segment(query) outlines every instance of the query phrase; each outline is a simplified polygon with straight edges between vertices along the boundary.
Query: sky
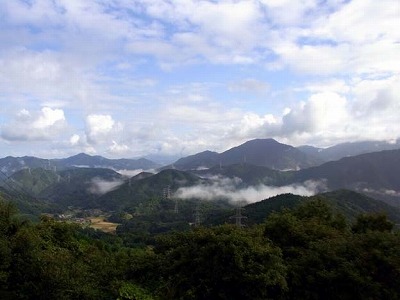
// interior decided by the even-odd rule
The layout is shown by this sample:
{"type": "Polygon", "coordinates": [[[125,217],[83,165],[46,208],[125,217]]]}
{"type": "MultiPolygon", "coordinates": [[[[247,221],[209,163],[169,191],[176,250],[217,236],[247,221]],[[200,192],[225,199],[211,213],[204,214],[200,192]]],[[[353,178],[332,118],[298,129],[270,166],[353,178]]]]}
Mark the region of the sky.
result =
{"type": "Polygon", "coordinates": [[[295,146],[307,144],[321,148],[348,141],[375,140],[393,141],[400,137],[400,25],[400,0],[325,0],[223,0],[219,1],[177,0],[0,0],[0,157],[29,155],[47,158],[64,158],[81,152],[113,158],[145,156],[149,154],[185,156],[206,150],[223,151],[255,138],[270,138],[295,146]]]}

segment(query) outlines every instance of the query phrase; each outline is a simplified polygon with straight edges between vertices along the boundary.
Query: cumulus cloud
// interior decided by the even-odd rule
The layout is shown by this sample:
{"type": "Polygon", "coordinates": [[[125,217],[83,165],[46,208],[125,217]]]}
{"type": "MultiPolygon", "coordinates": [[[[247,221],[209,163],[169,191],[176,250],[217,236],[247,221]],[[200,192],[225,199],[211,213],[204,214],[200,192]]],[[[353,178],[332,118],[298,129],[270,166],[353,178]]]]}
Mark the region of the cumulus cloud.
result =
{"type": "MultiPolygon", "coordinates": [[[[58,112],[61,108],[72,124],[75,135],[58,140],[58,145],[69,146],[68,152],[82,150],[117,156],[163,153],[185,155],[209,149],[219,151],[253,138],[272,137],[289,144],[309,143],[320,146],[357,139],[394,139],[398,137],[400,118],[399,90],[400,50],[398,24],[398,1],[346,0],[302,0],[294,2],[289,0],[160,1],[156,0],[124,1],[42,1],[1,1],[0,66],[1,138],[11,145],[3,143],[2,148],[15,153],[17,140],[47,140],[61,136],[66,122],[58,112]],[[21,111],[11,122],[8,112],[21,111]],[[83,120],[79,111],[84,110],[87,117],[83,120]],[[33,112],[45,106],[49,111],[33,112]]],[[[21,145],[18,153],[25,154],[21,145]]]]}
{"type": "Polygon", "coordinates": [[[398,98],[400,81],[398,76],[391,76],[383,79],[360,80],[344,85],[340,83],[327,83],[333,91],[319,91],[326,84],[309,86],[308,88],[315,90],[306,100],[288,107],[280,114],[262,116],[258,114],[244,114],[239,121],[226,130],[225,139],[237,139],[244,141],[251,138],[262,137],[273,137],[282,142],[297,145],[308,143],[319,146],[326,146],[347,141],[364,140],[388,140],[397,139],[400,121],[400,103],[398,98]],[[349,89],[350,94],[343,94],[338,90],[349,89]]]}
{"type": "Polygon", "coordinates": [[[108,152],[115,155],[124,155],[128,153],[130,149],[127,145],[123,144],[119,144],[115,141],[112,141],[112,145],[109,147],[108,152]]]}
{"type": "Polygon", "coordinates": [[[112,135],[117,133],[122,130],[122,124],[118,122],[115,122],[111,115],[93,114],[86,116],[86,131],[87,139],[90,144],[96,144],[104,142],[109,140],[112,136],[112,135]]]}
{"type": "Polygon", "coordinates": [[[299,133],[317,133],[324,131],[334,130],[335,126],[339,125],[348,120],[346,104],[348,103],[345,98],[335,93],[329,92],[321,93],[314,94],[309,98],[307,102],[303,102],[297,107],[288,111],[288,113],[283,116],[282,131],[290,134],[298,132],[299,133]]]}
{"type": "Polygon", "coordinates": [[[185,199],[195,198],[205,200],[227,199],[234,202],[244,201],[251,203],[260,201],[284,193],[291,193],[304,196],[311,196],[324,189],[324,185],[323,182],[307,181],[302,184],[289,185],[280,187],[263,185],[251,186],[239,188],[241,181],[239,178],[214,177],[210,178],[211,182],[195,186],[179,188],[174,195],[174,197],[185,199]]]}
{"type": "Polygon", "coordinates": [[[80,137],[78,134],[75,134],[71,136],[69,142],[70,140],[70,144],[73,146],[78,145],[80,141],[81,138],[80,137]]]}
{"type": "Polygon", "coordinates": [[[47,107],[43,107],[40,112],[31,112],[25,109],[18,112],[13,121],[10,123],[2,127],[1,136],[5,139],[11,141],[27,141],[48,140],[62,134],[66,126],[66,121],[63,110],[59,109],[54,109],[47,107]]]}

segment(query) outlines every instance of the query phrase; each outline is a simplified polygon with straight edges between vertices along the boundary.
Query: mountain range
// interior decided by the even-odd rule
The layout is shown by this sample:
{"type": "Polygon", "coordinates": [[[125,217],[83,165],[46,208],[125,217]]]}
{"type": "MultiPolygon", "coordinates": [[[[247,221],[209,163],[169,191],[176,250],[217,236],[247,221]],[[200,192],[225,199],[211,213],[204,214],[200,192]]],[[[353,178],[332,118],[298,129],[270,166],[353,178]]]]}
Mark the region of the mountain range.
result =
{"type": "MultiPolygon", "coordinates": [[[[310,187],[310,181],[313,185],[313,193],[327,192],[339,189],[350,189],[387,202],[392,205],[398,206],[400,199],[400,150],[388,150],[345,157],[335,161],[324,162],[313,154],[302,152],[303,147],[297,148],[279,143],[271,139],[250,141],[221,153],[207,151],[180,159],[172,165],[163,168],[157,173],[143,172],[130,178],[114,171],[121,169],[147,169],[156,167],[156,163],[143,159],[134,160],[124,159],[112,160],[101,157],[81,154],[64,159],[48,160],[31,157],[14,158],[10,156],[0,160],[1,172],[0,185],[4,189],[23,194],[49,205],[64,208],[71,206],[85,208],[99,208],[115,211],[127,210],[134,212],[140,207],[147,207],[151,201],[156,201],[159,206],[165,189],[170,189],[171,196],[181,188],[191,188],[191,197],[197,198],[193,192],[214,194],[214,200],[229,200],[235,193],[240,194],[252,189],[256,191],[260,201],[267,196],[262,192],[269,189],[292,190],[299,187],[310,187]],[[225,183],[224,178],[232,180],[225,183]],[[9,174],[14,169],[18,171],[9,174]]],[[[373,145],[367,142],[363,145],[373,145]]]]}
{"type": "Polygon", "coordinates": [[[394,142],[378,141],[368,141],[349,143],[345,143],[326,148],[318,148],[311,146],[292,147],[292,146],[280,143],[273,139],[254,139],[220,153],[209,151],[205,151],[178,159],[172,164],[164,166],[146,158],[130,159],[110,159],[100,156],[93,156],[83,153],[78,154],[67,158],[59,159],[46,159],[29,156],[19,157],[14,157],[10,156],[0,159],[0,170],[4,175],[8,176],[22,169],[31,168],[41,168],[51,170],[64,170],[78,167],[99,168],[106,168],[116,170],[146,170],[167,169],[172,168],[180,170],[196,170],[207,169],[216,166],[228,166],[234,164],[250,164],[265,167],[276,170],[298,170],[320,165],[325,162],[337,160],[346,157],[385,150],[389,150],[400,149],[400,139],[394,142]]]}
{"type": "Polygon", "coordinates": [[[254,165],[266,167],[278,170],[295,170],[312,166],[318,165],[321,161],[308,154],[301,151],[292,146],[280,143],[273,139],[255,139],[221,153],[206,151],[180,159],[174,163],[172,167],[182,170],[192,170],[208,168],[218,165],[224,166],[242,163],[248,163],[254,165]]]}
{"type": "Polygon", "coordinates": [[[0,159],[0,170],[4,175],[8,176],[22,169],[35,168],[41,168],[49,170],[63,170],[82,167],[91,168],[104,168],[116,170],[136,170],[141,169],[143,170],[156,169],[160,167],[160,165],[154,162],[144,158],[136,159],[110,159],[99,156],[93,156],[82,153],[63,159],[44,159],[30,156],[18,157],[14,157],[10,156],[0,159]]]}
{"type": "Polygon", "coordinates": [[[400,180],[399,176],[400,172],[400,150],[388,150],[384,151],[363,154],[355,156],[343,158],[337,161],[328,162],[319,166],[301,170],[293,174],[290,182],[303,182],[307,180],[325,180],[329,190],[344,188],[350,189],[366,193],[384,199],[390,196],[400,198],[400,180]]]}
{"type": "Polygon", "coordinates": [[[174,163],[163,168],[175,168],[181,170],[196,170],[207,169],[216,166],[226,166],[234,164],[239,164],[248,163],[253,165],[266,167],[276,170],[297,170],[319,165],[326,162],[338,160],[342,158],[386,150],[391,150],[400,149],[400,139],[394,142],[380,141],[365,141],[339,144],[326,148],[319,148],[307,145],[296,147],[280,143],[273,139],[254,139],[246,142],[236,147],[227,150],[221,153],[210,151],[205,151],[179,159],[174,163]]]}
{"type": "Polygon", "coordinates": [[[325,162],[331,161],[338,160],[345,157],[354,156],[362,154],[382,151],[387,150],[393,150],[400,149],[400,138],[395,141],[369,141],[351,142],[343,143],[326,148],[319,148],[307,145],[296,147],[301,151],[318,159],[325,162]]]}

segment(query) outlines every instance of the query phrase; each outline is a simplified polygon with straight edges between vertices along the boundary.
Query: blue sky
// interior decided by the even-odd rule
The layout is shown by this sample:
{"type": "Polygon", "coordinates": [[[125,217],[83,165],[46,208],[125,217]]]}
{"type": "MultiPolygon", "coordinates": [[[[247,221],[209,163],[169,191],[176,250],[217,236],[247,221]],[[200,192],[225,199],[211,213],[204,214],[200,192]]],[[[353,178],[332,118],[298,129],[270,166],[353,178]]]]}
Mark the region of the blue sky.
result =
{"type": "Polygon", "coordinates": [[[187,155],[206,150],[223,151],[253,138],[274,138],[281,142],[296,145],[306,144],[323,147],[343,142],[371,139],[392,141],[400,137],[400,30],[400,2],[396,0],[355,0],[351,1],[331,0],[257,0],[236,1],[154,0],[2,0],[0,4],[0,157],[31,155],[42,157],[64,157],[82,152],[110,157],[136,157],[148,154],[173,155],[187,155]]]}

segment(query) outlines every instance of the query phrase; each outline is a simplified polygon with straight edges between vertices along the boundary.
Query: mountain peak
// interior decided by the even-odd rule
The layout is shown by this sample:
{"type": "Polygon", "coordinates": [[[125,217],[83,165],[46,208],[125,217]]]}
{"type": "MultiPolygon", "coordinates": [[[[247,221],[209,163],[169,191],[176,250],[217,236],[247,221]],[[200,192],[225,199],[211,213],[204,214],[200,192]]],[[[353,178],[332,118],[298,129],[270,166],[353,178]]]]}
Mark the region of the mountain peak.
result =
{"type": "Polygon", "coordinates": [[[274,139],[272,138],[268,138],[264,139],[256,139],[250,140],[237,147],[244,146],[267,146],[282,145],[287,147],[291,147],[291,146],[284,144],[280,143],[274,139]]]}
{"type": "Polygon", "coordinates": [[[189,156],[182,158],[175,162],[174,166],[179,169],[184,170],[191,170],[205,168],[210,168],[216,165],[223,166],[221,165],[244,164],[249,164],[267,167],[273,169],[283,170],[303,168],[316,165],[316,160],[308,156],[292,146],[280,143],[274,139],[270,138],[264,139],[256,139],[250,140],[240,145],[220,153],[209,151],[205,151],[189,156]]]}
{"type": "Polygon", "coordinates": [[[69,157],[70,158],[87,158],[92,157],[91,155],[87,154],[82,152],[82,153],[77,154],[69,157]]]}

